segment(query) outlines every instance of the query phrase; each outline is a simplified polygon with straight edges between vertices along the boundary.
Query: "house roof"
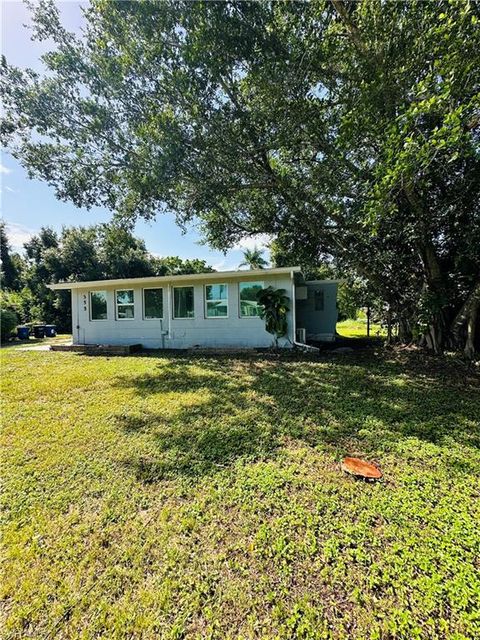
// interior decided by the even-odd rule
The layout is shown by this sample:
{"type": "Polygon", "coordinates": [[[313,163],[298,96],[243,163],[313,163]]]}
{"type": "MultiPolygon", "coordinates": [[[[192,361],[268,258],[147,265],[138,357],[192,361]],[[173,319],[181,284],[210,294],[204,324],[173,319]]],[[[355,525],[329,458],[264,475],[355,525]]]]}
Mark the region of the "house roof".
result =
{"type": "Polygon", "coordinates": [[[67,282],[53,283],[46,286],[53,290],[64,290],[84,288],[94,288],[124,286],[128,284],[133,285],[152,285],[156,283],[163,283],[167,284],[185,281],[189,282],[194,281],[202,281],[206,282],[210,281],[233,280],[248,280],[257,279],[260,277],[291,274],[302,272],[299,266],[287,267],[254,270],[247,270],[225,271],[180,275],[156,276],[147,277],[89,281],[67,282]]]}
{"type": "Polygon", "coordinates": [[[311,285],[324,284],[328,283],[337,284],[345,282],[345,280],[343,279],[319,279],[321,280],[316,279],[318,280],[307,280],[305,281],[305,285],[311,285]]]}

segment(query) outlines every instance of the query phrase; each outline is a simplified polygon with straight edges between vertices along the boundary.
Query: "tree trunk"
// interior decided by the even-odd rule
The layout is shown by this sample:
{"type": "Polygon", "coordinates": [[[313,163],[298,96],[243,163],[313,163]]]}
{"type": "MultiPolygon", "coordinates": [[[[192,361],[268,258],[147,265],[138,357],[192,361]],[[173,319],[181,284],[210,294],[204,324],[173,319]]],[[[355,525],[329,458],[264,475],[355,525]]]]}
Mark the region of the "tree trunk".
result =
{"type": "Polygon", "coordinates": [[[457,346],[461,346],[461,332],[462,328],[468,320],[469,317],[472,310],[478,309],[480,301],[480,279],[475,285],[459,311],[458,312],[452,324],[452,332],[457,346]]]}
{"type": "Polygon", "coordinates": [[[430,340],[427,339],[431,349],[438,355],[442,353],[444,348],[447,335],[447,325],[445,313],[442,303],[442,299],[445,295],[445,284],[442,272],[433,244],[429,241],[419,245],[419,250],[424,266],[428,290],[431,291],[434,297],[434,304],[438,305],[432,313],[429,329],[430,340]]]}
{"type": "Polygon", "coordinates": [[[386,344],[390,345],[392,341],[392,313],[390,307],[387,312],[387,339],[386,344]]]}
{"type": "Polygon", "coordinates": [[[470,359],[473,359],[475,352],[475,334],[478,317],[477,309],[470,314],[467,324],[467,337],[464,350],[465,356],[470,359]]]}
{"type": "Polygon", "coordinates": [[[469,358],[473,358],[475,351],[475,335],[478,318],[478,314],[480,309],[480,281],[478,281],[473,288],[468,297],[457,314],[452,324],[452,332],[455,346],[460,349],[464,341],[464,353],[469,358]],[[466,326],[466,332],[464,329],[466,326]]]}
{"type": "Polygon", "coordinates": [[[412,333],[411,324],[408,318],[400,316],[398,323],[398,338],[401,343],[407,343],[411,342],[413,337],[412,333]]]}
{"type": "Polygon", "coordinates": [[[440,355],[443,353],[444,339],[444,334],[442,329],[442,325],[441,318],[436,317],[432,323],[429,328],[428,336],[430,339],[431,349],[436,355],[440,355]]]}
{"type": "MultiPolygon", "coordinates": [[[[416,242],[418,252],[423,265],[425,277],[425,283],[434,296],[434,303],[439,306],[433,311],[428,334],[430,335],[425,336],[427,345],[437,354],[442,354],[447,334],[446,310],[442,306],[446,291],[446,280],[426,223],[421,224],[422,232],[422,238],[416,242]]],[[[407,183],[404,187],[404,192],[413,211],[420,221],[428,220],[422,200],[411,183],[407,183]]]]}

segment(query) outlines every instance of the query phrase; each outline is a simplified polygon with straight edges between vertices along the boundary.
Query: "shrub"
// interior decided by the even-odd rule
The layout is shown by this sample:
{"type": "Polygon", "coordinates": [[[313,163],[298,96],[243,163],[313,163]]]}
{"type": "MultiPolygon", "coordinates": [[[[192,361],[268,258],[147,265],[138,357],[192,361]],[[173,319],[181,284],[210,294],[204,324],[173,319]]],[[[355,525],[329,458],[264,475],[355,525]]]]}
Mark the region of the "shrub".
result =
{"type": "Polygon", "coordinates": [[[278,347],[278,339],[286,335],[288,331],[287,314],[289,310],[288,303],[289,299],[285,294],[285,289],[275,289],[272,287],[268,287],[257,292],[257,299],[261,306],[260,316],[265,320],[265,324],[266,330],[274,336],[275,346],[278,347]]]}
{"type": "Polygon", "coordinates": [[[37,319],[32,317],[32,311],[34,302],[32,292],[26,286],[20,291],[14,291],[2,290],[0,293],[0,304],[2,309],[11,311],[15,313],[19,322],[22,323],[27,323],[37,319]]]}
{"type": "Polygon", "coordinates": [[[17,315],[12,311],[8,309],[2,309],[0,312],[0,326],[1,342],[5,342],[9,337],[13,330],[16,328],[18,320],[17,315]]]}

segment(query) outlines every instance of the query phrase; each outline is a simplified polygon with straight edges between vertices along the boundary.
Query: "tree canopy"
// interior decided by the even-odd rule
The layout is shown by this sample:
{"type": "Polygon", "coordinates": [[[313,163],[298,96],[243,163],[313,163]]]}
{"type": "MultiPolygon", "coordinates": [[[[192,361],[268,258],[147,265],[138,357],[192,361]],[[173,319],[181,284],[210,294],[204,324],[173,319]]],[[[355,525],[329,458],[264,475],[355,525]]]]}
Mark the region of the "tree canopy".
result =
{"type": "Polygon", "coordinates": [[[43,57],[47,71],[42,75],[3,64],[3,92],[6,109],[1,131],[4,142],[31,173],[54,185],[58,196],[81,206],[104,205],[125,220],[150,219],[166,209],[174,211],[180,225],[199,219],[208,243],[224,250],[246,235],[268,233],[276,238],[278,252],[310,266],[331,255],[342,270],[361,276],[397,317],[407,339],[421,332],[426,343],[437,351],[450,344],[464,345],[471,354],[480,301],[480,157],[480,53],[479,4],[465,0],[382,2],[378,0],[312,0],[308,2],[109,2],[94,0],[85,12],[86,24],[82,38],[65,31],[53,2],[41,2],[34,12],[34,37],[54,40],[55,49],[43,57]]]}
{"type": "Polygon", "coordinates": [[[6,224],[2,219],[0,222],[0,265],[1,269],[0,276],[2,287],[9,289],[17,289],[20,283],[21,259],[17,253],[12,253],[11,248],[6,229],[6,224]]]}
{"type": "MultiPolygon", "coordinates": [[[[48,283],[66,281],[84,281],[210,272],[214,270],[204,260],[198,259],[183,260],[175,256],[160,257],[152,256],[146,248],[144,241],[137,238],[127,229],[114,225],[101,224],[87,227],[64,227],[60,233],[48,227],[43,228],[24,245],[25,253],[24,257],[14,254],[16,268],[15,279],[3,277],[2,282],[2,307],[13,310],[21,322],[39,321],[56,323],[61,330],[71,331],[71,312],[70,295],[68,291],[53,292],[46,287],[48,283]]],[[[8,238],[0,224],[2,240],[2,272],[12,259],[9,253],[8,238]]]]}

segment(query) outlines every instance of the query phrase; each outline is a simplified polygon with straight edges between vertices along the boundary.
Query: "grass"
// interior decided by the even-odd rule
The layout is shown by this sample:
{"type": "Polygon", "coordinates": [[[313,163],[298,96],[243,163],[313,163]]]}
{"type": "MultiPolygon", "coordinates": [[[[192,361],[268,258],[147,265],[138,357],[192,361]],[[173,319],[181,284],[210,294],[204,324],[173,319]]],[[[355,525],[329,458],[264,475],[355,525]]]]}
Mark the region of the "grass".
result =
{"type": "Polygon", "coordinates": [[[480,398],[478,378],[453,362],[436,363],[417,353],[356,354],[315,359],[283,359],[185,356],[88,357],[70,353],[3,351],[3,434],[4,569],[0,587],[4,610],[3,638],[275,639],[471,639],[479,637],[480,398]],[[345,453],[362,455],[382,465],[385,480],[371,485],[341,474],[338,463],[345,453]]]}
{"type": "Polygon", "coordinates": [[[32,336],[27,340],[19,340],[17,337],[5,343],[0,345],[1,349],[9,349],[22,348],[32,346],[36,346],[58,344],[63,344],[70,343],[72,339],[71,334],[58,334],[54,337],[50,338],[45,338],[39,339],[32,336]]]}
{"type": "MultiPolygon", "coordinates": [[[[365,313],[361,312],[356,320],[348,319],[337,323],[336,327],[337,333],[344,337],[355,338],[362,338],[367,337],[367,321],[365,313]]],[[[372,322],[370,326],[370,337],[386,337],[386,329],[379,324],[372,322]]]]}

